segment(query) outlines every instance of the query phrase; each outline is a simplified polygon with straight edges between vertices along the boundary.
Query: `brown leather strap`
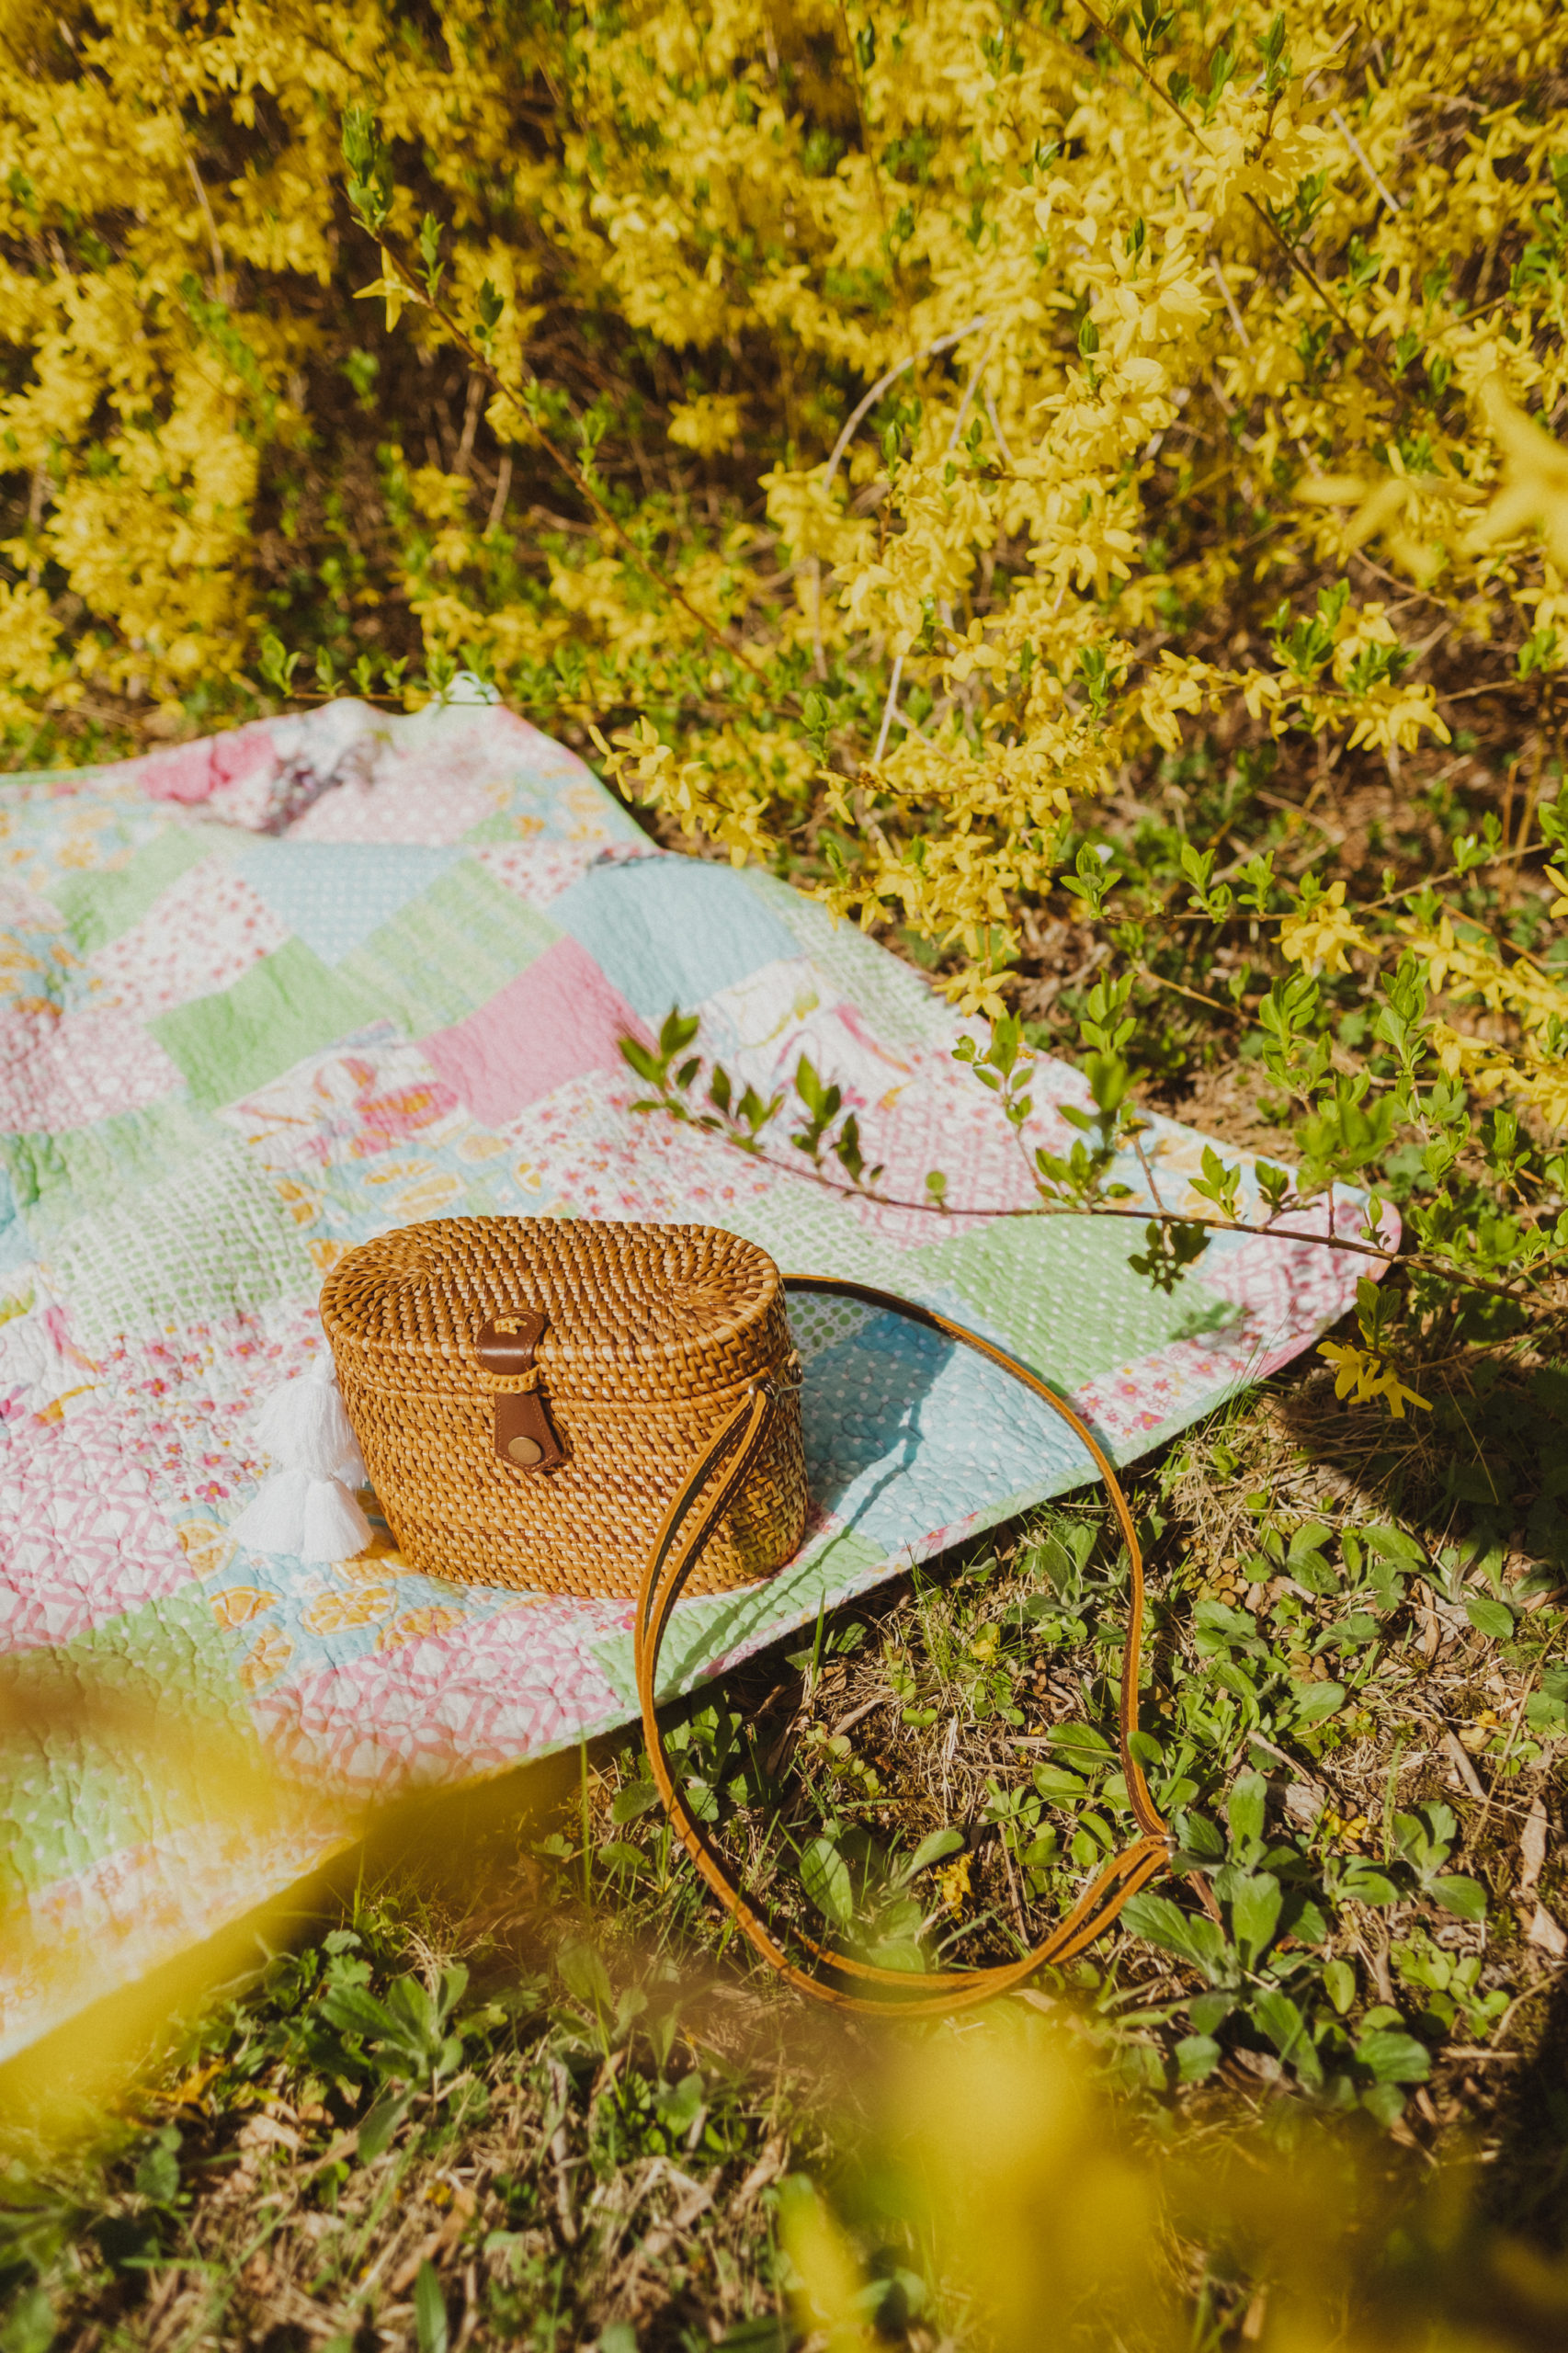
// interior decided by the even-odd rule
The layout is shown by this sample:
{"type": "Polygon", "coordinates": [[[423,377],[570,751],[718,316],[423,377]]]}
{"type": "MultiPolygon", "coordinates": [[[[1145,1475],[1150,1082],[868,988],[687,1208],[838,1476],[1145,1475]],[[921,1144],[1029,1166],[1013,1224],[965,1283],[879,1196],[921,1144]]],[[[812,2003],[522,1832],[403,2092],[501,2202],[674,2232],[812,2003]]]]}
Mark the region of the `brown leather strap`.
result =
{"type": "MultiPolygon", "coordinates": [[[[934,1311],[867,1285],[827,1277],[785,1277],[789,1290],[850,1298],[901,1316],[974,1350],[1019,1381],[1063,1420],[1085,1448],[1107,1488],[1128,1549],[1131,1575],[1129,1623],[1123,1650],[1119,1733],[1121,1765],[1131,1806],[1143,1836],[1107,1864],[1045,1941],[1016,1961],[971,1970],[915,1973],[875,1967],[827,1948],[797,1927],[788,1933],[820,1963],[844,1978],[889,1989],[899,2014],[927,2015],[971,2006],[1019,1986],[1042,1966],[1074,1959],[1108,1927],[1132,1894],[1168,1866],[1169,1836],[1130,1743],[1136,1726],[1144,1586],[1142,1561],[1131,1512],[1109,1461],[1081,1418],[1031,1370],[989,1341],[934,1311]]],[[[647,1562],[636,1607],[634,1657],[643,1730],[653,1777],[676,1828],[699,1871],[756,1949],[797,1988],[819,2001],[858,2013],[884,2012],[890,2006],[826,1982],[790,1960],[767,1920],[738,1885],[686,1802],[670,1768],[655,1704],[658,1660],[669,1621],[684,1584],[767,1438],[782,1390],[766,1376],[738,1403],[674,1498],[647,1562]],[[699,1512],[697,1501],[718,1472],[717,1484],[699,1512]]]]}

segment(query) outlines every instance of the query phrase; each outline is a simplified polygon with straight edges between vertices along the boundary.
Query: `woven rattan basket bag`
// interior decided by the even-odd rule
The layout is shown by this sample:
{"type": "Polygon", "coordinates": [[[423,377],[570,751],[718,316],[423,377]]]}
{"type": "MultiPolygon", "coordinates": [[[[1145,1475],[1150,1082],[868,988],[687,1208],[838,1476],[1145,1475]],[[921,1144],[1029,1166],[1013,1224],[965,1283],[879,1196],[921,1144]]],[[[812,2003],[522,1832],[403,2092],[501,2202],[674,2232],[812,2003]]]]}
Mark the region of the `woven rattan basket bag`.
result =
{"type": "Polygon", "coordinates": [[[392,1232],[350,1251],[327,1278],[320,1306],[345,1404],[380,1505],[406,1560],[431,1574],[599,1597],[631,1598],[670,1501],[726,1416],[759,1380],[778,1385],[782,1404],[744,1483],[714,1529],[690,1589],[711,1593],[752,1582],[781,1565],[801,1543],[808,1504],[795,1359],[778,1269],[756,1245],[711,1227],[490,1217],[435,1221],[392,1232]]]}
{"type": "Polygon", "coordinates": [[[1109,1461],[1083,1420],[1034,1372],[989,1341],[929,1309],[858,1283],[827,1277],[783,1277],[760,1249],[720,1229],[485,1217],[437,1222],[395,1232],[349,1253],[328,1279],[320,1303],[343,1399],[379,1500],[406,1559],[435,1574],[636,1600],[633,1646],[642,1723],[654,1779],[691,1859],[756,1949],[802,1992],[845,2008],[937,2012],[965,2006],[1018,1986],[1045,1963],[1068,1961],[1106,1930],[1135,1893],[1168,1866],[1169,1836],[1134,1752],[1144,1577],[1134,1520],[1109,1461]],[[1120,1766],[1140,1836],[1105,1865],[1065,1917],[1036,1949],[995,1967],[918,1974],[880,1968],[823,1946],[799,1926],[782,1929],[742,1890],[671,1770],[658,1713],[659,1653],[681,1594],[723,1590],[770,1574],[799,1547],[807,1510],[798,1364],[785,1313],[785,1290],[850,1297],[973,1349],[1028,1390],[1075,1433],[1106,1484],[1128,1552],[1131,1580],[1120,1684],[1120,1766]]]}

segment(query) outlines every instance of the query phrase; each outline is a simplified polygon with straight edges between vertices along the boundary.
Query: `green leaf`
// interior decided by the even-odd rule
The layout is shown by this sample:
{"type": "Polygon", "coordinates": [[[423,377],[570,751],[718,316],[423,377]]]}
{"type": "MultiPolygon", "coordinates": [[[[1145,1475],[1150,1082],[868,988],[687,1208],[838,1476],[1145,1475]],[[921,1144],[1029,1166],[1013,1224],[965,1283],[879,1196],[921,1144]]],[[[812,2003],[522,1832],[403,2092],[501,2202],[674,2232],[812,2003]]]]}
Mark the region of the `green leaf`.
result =
{"type": "Polygon", "coordinates": [[[801,1858],[800,1877],[808,1900],[831,1922],[841,1929],[849,1927],[855,1908],[849,1870],[836,1847],[825,1837],[819,1837],[804,1849],[801,1858]]]}
{"type": "Polygon", "coordinates": [[[1357,1980],[1354,1968],[1343,1959],[1333,1959],[1325,1964],[1323,1974],[1324,1992],[1336,2013],[1341,2017],[1346,2016],[1353,2006],[1357,1991],[1357,1980]]]}
{"type": "Polygon", "coordinates": [[[868,1949],[867,1958],[874,1965],[914,1974],[923,1973],[926,1966],[926,1956],[918,1945],[909,1939],[879,1942],[868,1949]]]}
{"type": "Polygon", "coordinates": [[[1304,1945],[1317,1947],[1325,1942],[1329,1933],[1328,1920],[1318,1904],[1297,1890],[1289,1893],[1282,1919],[1282,1933],[1287,1933],[1304,1945]]]}
{"type": "Polygon", "coordinates": [[[1198,2083],[1206,2079],[1220,2063],[1222,2054],[1219,2042],[1208,2035],[1196,2034],[1186,2037],[1176,2045],[1175,2053],[1180,2083],[1184,2085],[1198,2083]]]}
{"type": "Polygon", "coordinates": [[[575,1997],[598,2010],[608,2011],[613,2007],[613,1993],[604,1961],[594,1947],[581,1939],[570,1939],[562,1944],[556,1957],[557,1969],[567,1988],[575,1997]]]}
{"type": "Polygon", "coordinates": [[[1405,1532],[1389,1525],[1376,1524],[1360,1529],[1360,1537],[1370,1548],[1384,1558],[1405,1567],[1419,1571],[1425,1567],[1427,1556],[1424,1548],[1405,1532]]]}
{"type": "Polygon", "coordinates": [[[180,2187],[179,2138],[177,2128],[165,2127],[144,2151],[136,2169],[134,2181],[137,2191],[154,2204],[170,2205],[177,2199],[180,2187]]]}
{"type": "Polygon", "coordinates": [[[1250,2015],[1274,2045],[1283,2062],[1295,2067],[1305,2082],[1314,2086],[1322,2082],[1323,2067],[1301,2011],[1291,1997],[1276,1988],[1269,1988],[1256,1996],[1250,2006],[1250,2015]]]}
{"type": "Polygon", "coordinates": [[[1204,1861],[1220,1861],[1225,1851],[1223,1837],[1216,1825],[1204,1815],[1194,1812],[1182,1811],[1176,1815],[1173,1827],[1184,1851],[1204,1861]]]}
{"type": "Polygon", "coordinates": [[[1460,1875],[1443,1875],[1427,1881],[1425,1892],[1448,1911],[1468,1921],[1477,1923],[1484,1919],[1487,1908],[1486,1892],[1481,1883],[1471,1878],[1460,1875]]]}
{"type": "Polygon", "coordinates": [[[1467,1617],[1476,1631],[1492,1640],[1504,1641],[1512,1637],[1515,1624],[1514,1613],[1506,1604],[1489,1597],[1466,1596],[1464,1604],[1467,1617]]]}
{"type": "Polygon", "coordinates": [[[1264,1777],[1256,1773],[1245,1773],[1237,1778],[1227,1802],[1227,1816],[1233,1839],[1237,1841],[1259,1841],[1263,1838],[1267,1786],[1264,1777]]]}
{"type": "Polygon", "coordinates": [[[1405,2105],[1404,2097],[1393,2083],[1373,2083],[1359,2094],[1359,2105],[1386,2129],[1391,2129],[1402,2118],[1405,2105]]]}
{"type": "Polygon", "coordinates": [[[684,1051],[697,1037],[700,1026],[697,1016],[685,1016],[677,1005],[673,1006],[665,1017],[660,1031],[659,1051],[665,1060],[669,1060],[684,1051]]]}
{"type": "Polygon", "coordinates": [[[449,2334],[447,2308],[438,2276],[427,2258],[421,2263],[415,2281],[414,2300],[418,2353],[447,2353],[449,2334]]]}
{"type": "Polygon", "coordinates": [[[361,2161],[368,2162],[381,2154],[389,2145],[397,2129],[409,2109],[412,2095],[405,2091],[387,2094],[375,2103],[359,2124],[357,2139],[358,2153],[361,2161]]]}
{"type": "Polygon", "coordinates": [[[615,1824],[621,1825],[657,1807],[660,1802],[660,1793],[656,1785],[651,1780],[630,1783],[618,1790],[611,1805],[611,1819],[615,1824]]]}
{"type": "Polygon", "coordinates": [[[43,2288],[35,2284],[16,2298],[0,2326],[0,2353],[48,2353],[56,2336],[56,2317],[52,2302],[43,2288]]]}
{"type": "Polygon", "coordinates": [[[705,2094],[705,2081],[700,2072],[693,2071],[684,2076],[676,2086],[658,2097],[657,2105],[661,2120],[671,2132],[678,2137],[688,2131],[703,2104],[705,2094]]]}
{"type": "Polygon", "coordinates": [[[1323,1638],[1324,1643],[1335,1647],[1345,1648],[1364,1646],[1381,1638],[1381,1629],[1378,1620],[1368,1612],[1352,1612],[1346,1619],[1330,1623],[1323,1638]]]}
{"type": "Polygon", "coordinates": [[[1346,1697],[1345,1686],[1334,1681],[1291,1683],[1294,1722],[1299,1726],[1309,1726],[1322,1722],[1335,1714],[1343,1704],[1346,1697]]]}
{"type": "Polygon", "coordinates": [[[1232,1926],[1237,1945],[1246,1964],[1254,1965],[1266,1949],[1278,1926],[1284,1895],[1278,1881],[1271,1873],[1263,1872],[1237,1878],[1231,1899],[1232,1926]]]}
{"type": "Polygon", "coordinates": [[[1387,1905],[1399,1902],[1401,1893],[1396,1884],[1382,1872],[1362,1859],[1352,1859],[1346,1867],[1339,1884],[1340,1895],[1371,1904],[1387,1905]]]}
{"type": "Polygon", "coordinates": [[[1430,2075],[1429,2055],[1424,2044],[1406,2032],[1386,2028],[1365,2032],[1354,2045],[1356,2058],[1369,2070],[1378,2083],[1403,2084],[1426,2082],[1430,2075]]]}
{"type": "Polygon", "coordinates": [[[1040,1763],[1034,1767],[1032,1776],[1034,1786],[1040,1796],[1053,1802],[1070,1802],[1084,1796],[1087,1785],[1080,1776],[1063,1768],[1040,1763]]]}
{"type": "Polygon", "coordinates": [[[1272,2042],[1282,2058],[1289,2059],[1306,2032],[1305,2023],[1296,2003],[1278,1988],[1269,1988],[1257,1995],[1248,2006],[1249,2014],[1272,2042]]]}
{"type": "Polygon", "coordinates": [[[961,1850],[965,1844],[964,1834],[956,1828],[949,1827],[933,1832],[922,1842],[900,1874],[901,1879],[911,1878],[948,1856],[961,1850]]]}
{"type": "MultiPolygon", "coordinates": [[[[739,2323],[714,2342],[714,2353],[788,2353],[793,2339],[785,2324],[775,2315],[765,2315],[739,2323]]],[[[621,2330],[620,2341],[612,2341],[610,2331],[601,2331],[598,2341],[600,2353],[636,2353],[636,2338],[627,2324],[612,2324],[610,2327],[621,2330]]]]}
{"type": "Polygon", "coordinates": [[[1131,1932],[1189,1962],[1211,1978],[1223,1967],[1225,1938],[1216,1923],[1207,1917],[1186,1914],[1171,1899],[1144,1892],[1133,1896],[1124,1909],[1122,1918],[1131,1932]]]}
{"type": "Polygon", "coordinates": [[[1089,1769],[1096,1759],[1112,1753],[1112,1743],[1096,1728],[1085,1724],[1069,1724],[1049,1735],[1052,1748],[1071,1757],[1075,1754],[1081,1758],[1081,1769],[1089,1769]]]}
{"type": "Polygon", "coordinates": [[[402,2027],[384,2006],[358,1985],[335,1984],[329,1988],[320,2006],[333,2026],[368,2040],[402,2040],[402,2027]]]}
{"type": "Polygon", "coordinates": [[[1287,1568],[1293,1575],[1296,1572],[1298,1563],[1306,1557],[1321,1555],[1333,1540],[1333,1529],[1324,1523],[1308,1523],[1297,1529],[1290,1537],[1287,1555],[1287,1568]]]}

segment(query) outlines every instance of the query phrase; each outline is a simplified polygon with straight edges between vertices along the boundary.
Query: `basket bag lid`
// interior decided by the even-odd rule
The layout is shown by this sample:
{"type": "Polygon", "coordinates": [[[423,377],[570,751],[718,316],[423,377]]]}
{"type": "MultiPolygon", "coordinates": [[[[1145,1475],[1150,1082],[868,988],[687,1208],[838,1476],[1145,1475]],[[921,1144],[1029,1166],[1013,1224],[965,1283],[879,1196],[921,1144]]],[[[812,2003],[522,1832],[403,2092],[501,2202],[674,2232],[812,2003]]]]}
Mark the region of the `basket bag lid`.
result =
{"type": "Polygon", "coordinates": [[[740,1384],[783,1359],[790,1347],[780,1274],[764,1250],[742,1237],[710,1226],[493,1216],[437,1220],[396,1230],[350,1250],[329,1275],[321,1297],[322,1322],[340,1365],[349,1356],[357,1379],[384,1389],[472,1395],[477,1376],[476,1336],[492,1317],[509,1309],[536,1308],[547,1318],[535,1352],[542,1391],[551,1397],[615,1405],[697,1398],[740,1384]]]}

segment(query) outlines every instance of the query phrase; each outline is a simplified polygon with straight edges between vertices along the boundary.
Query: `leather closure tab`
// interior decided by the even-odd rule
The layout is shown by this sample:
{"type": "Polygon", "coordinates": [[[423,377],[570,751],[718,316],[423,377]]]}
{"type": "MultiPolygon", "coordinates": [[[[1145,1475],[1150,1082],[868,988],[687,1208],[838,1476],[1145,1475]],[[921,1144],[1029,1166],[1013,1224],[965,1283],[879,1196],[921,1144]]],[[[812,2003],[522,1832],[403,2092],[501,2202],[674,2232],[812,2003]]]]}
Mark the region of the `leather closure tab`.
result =
{"type": "Polygon", "coordinates": [[[494,1395],[494,1447],[496,1456],[513,1469],[527,1472],[546,1472],[558,1466],[565,1460],[543,1403],[536,1391],[494,1395]]]}
{"type": "Polygon", "coordinates": [[[542,1400],[537,1392],[536,1349],[548,1318],[537,1307],[518,1305],[497,1310],[475,1336],[475,1350],[494,1405],[493,1441],[494,1455],[511,1469],[526,1472],[549,1472],[565,1460],[542,1400]]]}
{"type": "Polygon", "coordinates": [[[548,1321],[542,1310],[527,1305],[498,1310],[481,1328],[474,1342],[478,1360],[485,1371],[496,1376],[517,1378],[532,1370],[535,1350],[548,1321]]]}

